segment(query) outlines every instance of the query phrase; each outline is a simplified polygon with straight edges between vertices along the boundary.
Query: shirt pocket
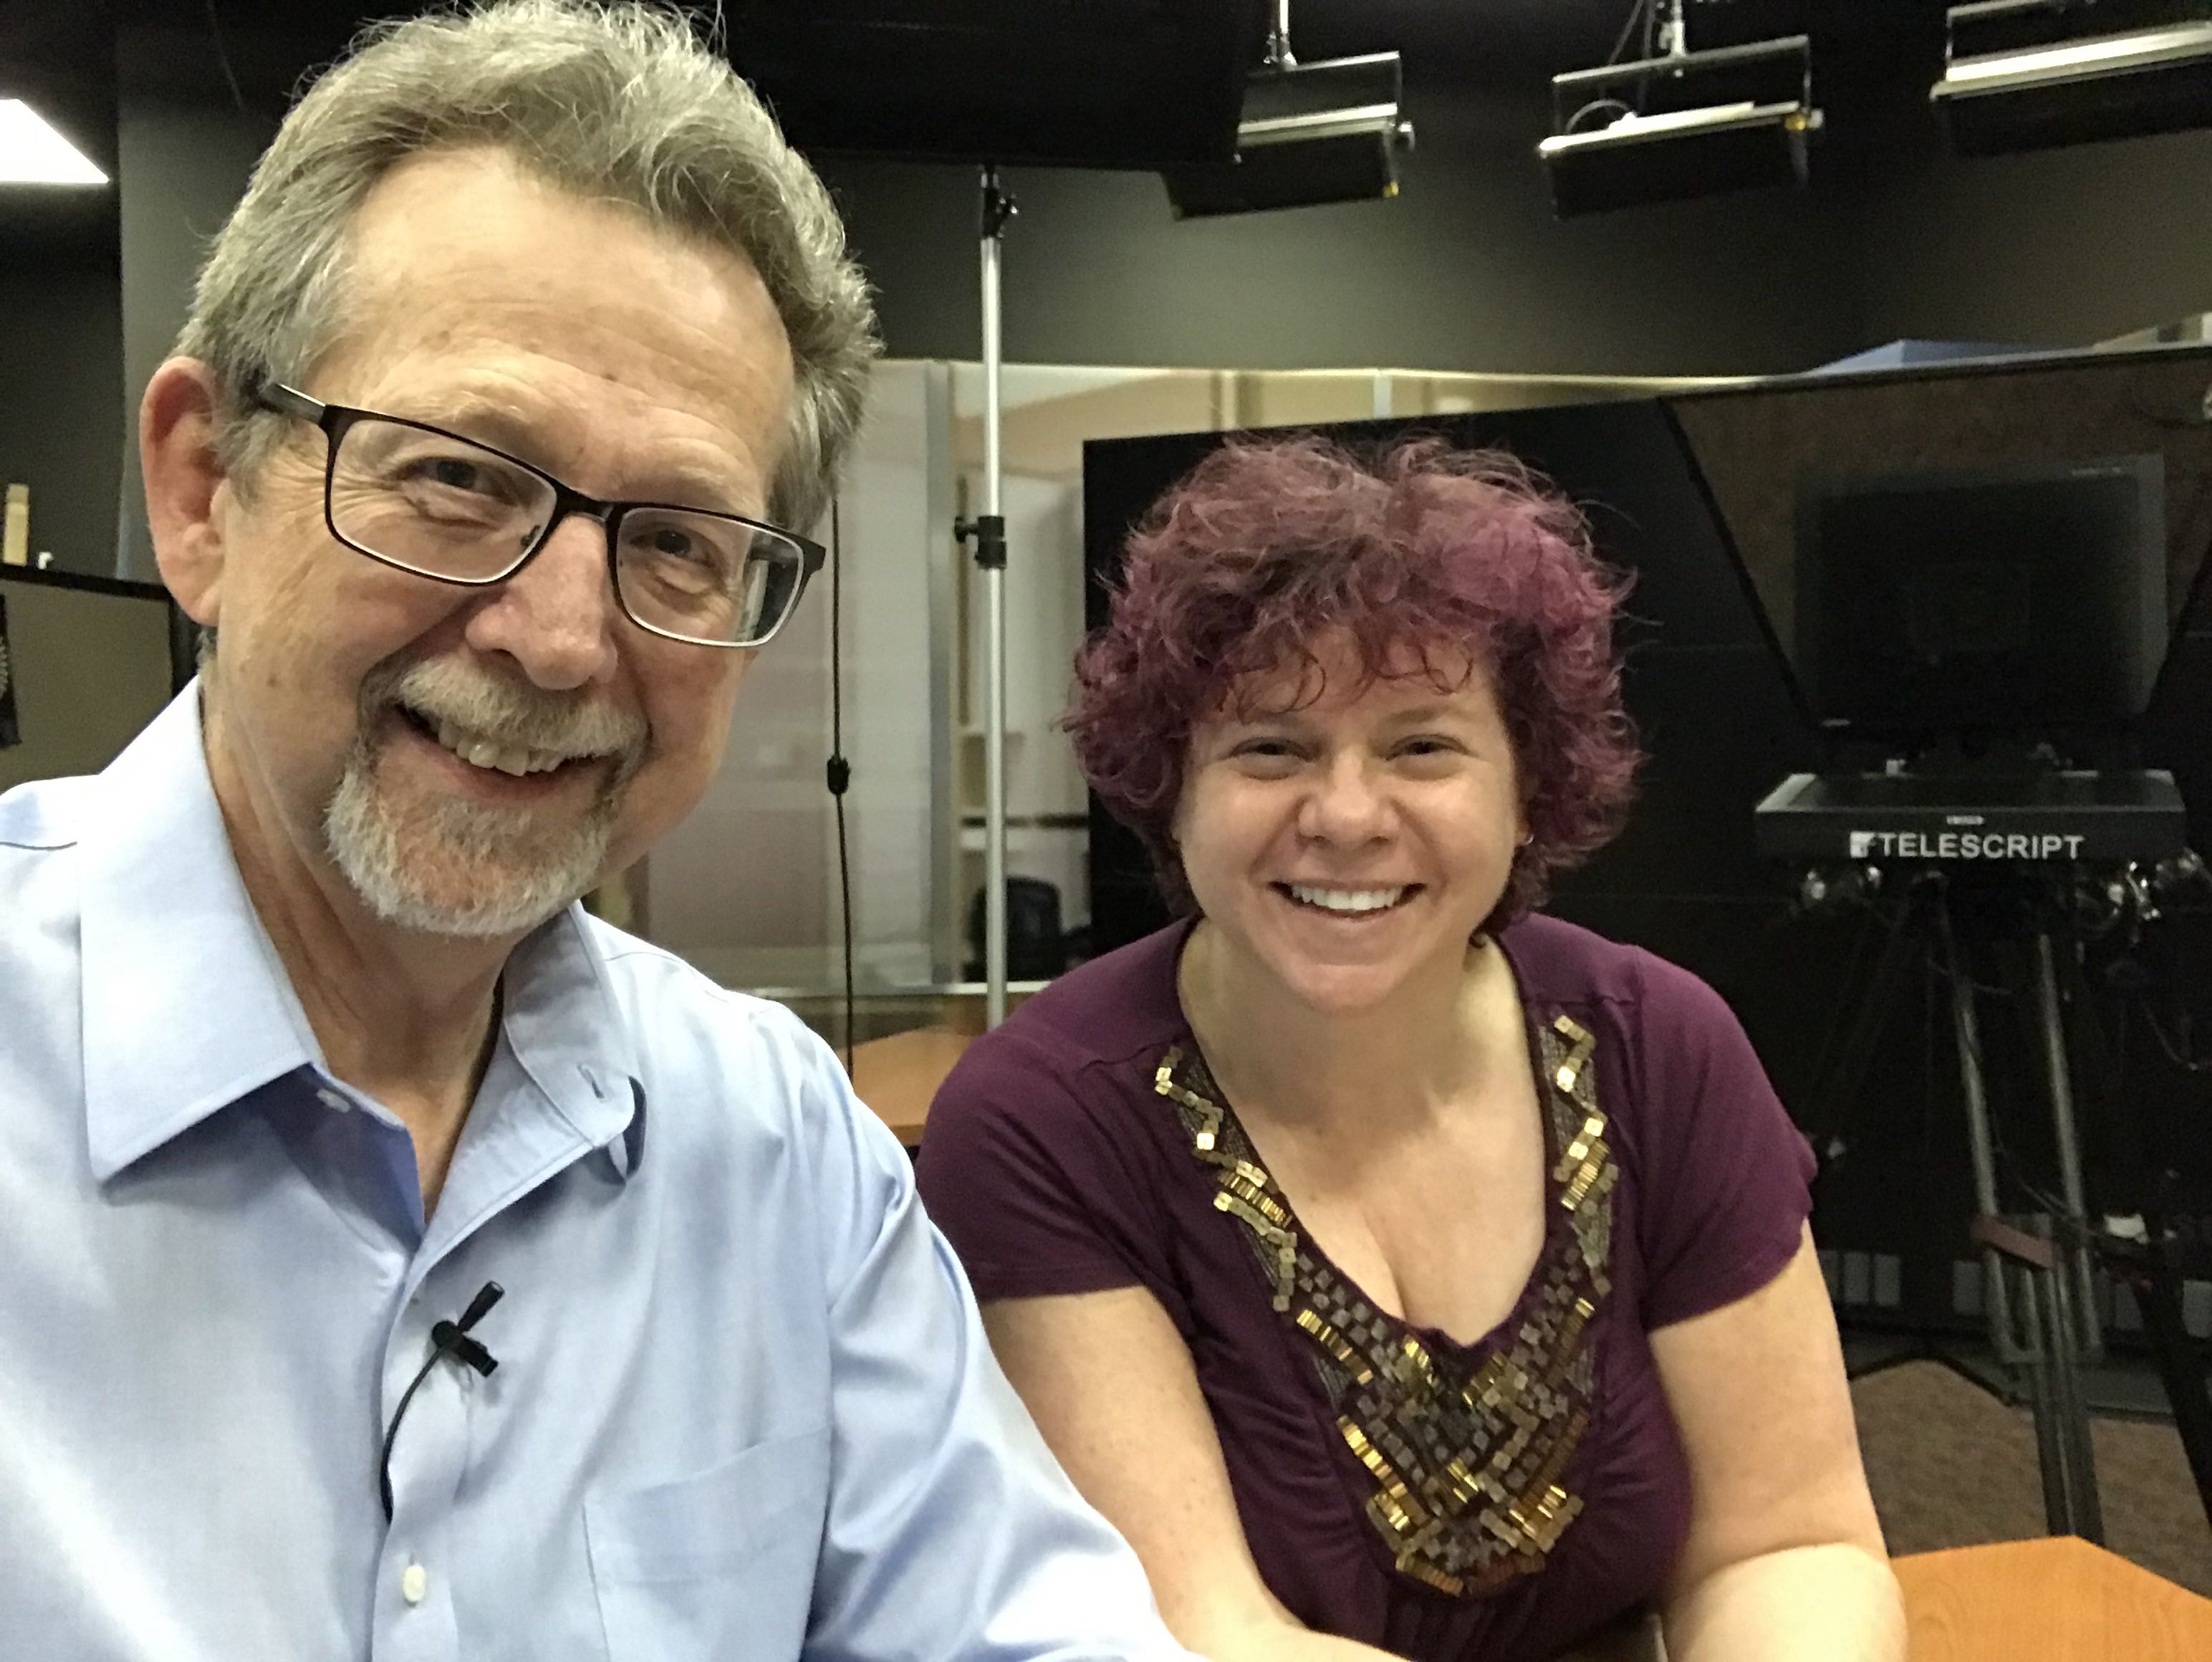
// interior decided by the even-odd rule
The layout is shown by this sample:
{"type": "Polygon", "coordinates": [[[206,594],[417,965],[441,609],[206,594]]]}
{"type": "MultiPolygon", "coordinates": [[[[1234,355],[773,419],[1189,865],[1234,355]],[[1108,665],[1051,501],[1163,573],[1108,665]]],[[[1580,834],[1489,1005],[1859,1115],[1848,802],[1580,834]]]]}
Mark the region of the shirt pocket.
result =
{"type": "Polygon", "coordinates": [[[648,1487],[586,1498],[585,1518],[591,1573],[611,1662],[787,1662],[799,1655],[805,1638],[827,1501],[830,1435],[826,1427],[757,1444],[703,1473],[648,1487]]]}

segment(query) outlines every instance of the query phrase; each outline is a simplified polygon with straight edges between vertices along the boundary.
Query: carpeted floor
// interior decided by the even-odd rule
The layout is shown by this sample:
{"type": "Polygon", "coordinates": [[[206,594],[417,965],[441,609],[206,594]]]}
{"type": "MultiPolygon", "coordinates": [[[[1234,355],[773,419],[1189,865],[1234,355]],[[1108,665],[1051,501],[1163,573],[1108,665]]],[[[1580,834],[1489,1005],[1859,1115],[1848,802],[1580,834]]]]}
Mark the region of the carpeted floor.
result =
{"type": "MultiPolygon", "coordinates": [[[[1870,1485],[1893,1555],[2044,1534],[2042,1494],[2032,1422],[2025,1409],[2011,1409],[1938,1362],[1913,1361],[1868,1374],[1851,1387],[1870,1485]]],[[[2142,1566],[2200,1593],[2212,1597],[2212,1533],[2191,1479],[2179,1436],[2171,1425],[2100,1418],[2094,1429],[2100,1489],[2109,1548],[2142,1566]]]]}

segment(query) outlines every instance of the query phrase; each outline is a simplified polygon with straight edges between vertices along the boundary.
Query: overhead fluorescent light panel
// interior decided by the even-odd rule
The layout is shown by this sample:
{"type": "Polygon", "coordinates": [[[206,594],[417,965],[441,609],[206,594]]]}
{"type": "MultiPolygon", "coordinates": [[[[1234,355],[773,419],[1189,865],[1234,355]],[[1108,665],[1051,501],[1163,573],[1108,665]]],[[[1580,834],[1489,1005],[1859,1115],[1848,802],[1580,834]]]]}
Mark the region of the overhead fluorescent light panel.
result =
{"type": "Polygon", "coordinates": [[[1413,131],[1401,111],[1402,70],[1397,52],[1336,59],[1272,63],[1247,81],[1234,159],[1227,163],[1170,167],[1162,175],[1177,217],[1194,217],[1388,198],[1398,194],[1400,158],[1413,146],[1413,131]]]}
{"type": "Polygon", "coordinates": [[[1555,212],[1559,217],[1764,186],[1806,185],[1809,180],[1811,145],[1824,120],[1812,94],[1810,40],[1805,35],[1703,51],[1689,51],[1677,26],[1675,49],[1666,55],[1553,76],[1554,132],[1537,147],[1548,175],[1555,212]]]}
{"type": "Polygon", "coordinates": [[[109,178],[21,99],[0,98],[0,185],[104,186],[109,178]]]}
{"type": "Polygon", "coordinates": [[[1989,155],[2212,126],[2212,21],[2188,18],[2135,29],[2095,33],[2068,33],[2086,9],[2058,0],[1981,0],[1948,8],[1946,71],[1929,93],[1956,151],[1965,155],[1989,155]]]}

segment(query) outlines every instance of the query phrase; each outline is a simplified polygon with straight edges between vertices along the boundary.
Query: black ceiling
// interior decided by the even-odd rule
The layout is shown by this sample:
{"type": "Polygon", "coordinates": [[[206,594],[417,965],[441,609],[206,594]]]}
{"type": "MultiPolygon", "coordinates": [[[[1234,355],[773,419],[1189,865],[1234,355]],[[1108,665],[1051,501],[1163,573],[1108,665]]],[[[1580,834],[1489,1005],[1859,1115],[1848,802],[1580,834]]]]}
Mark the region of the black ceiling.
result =
{"type": "MultiPolygon", "coordinates": [[[[112,179],[116,169],[115,100],[110,21],[101,0],[0,0],[0,98],[20,97],[112,179]]],[[[112,190],[18,186],[0,187],[0,275],[12,259],[23,258],[46,265],[75,263],[113,269],[118,243],[116,195],[112,190]]]]}
{"type": "MultiPolygon", "coordinates": [[[[1395,48],[1404,52],[1413,82],[1525,82],[1603,62],[1636,5],[1636,0],[1292,0],[1292,44],[1301,58],[1332,57],[1395,48]]],[[[162,40],[187,58],[194,72],[216,67],[205,44],[219,31],[249,95],[280,94],[306,70],[336,55],[354,30],[368,19],[428,9],[398,0],[362,5],[359,0],[131,0],[125,33],[162,40]]],[[[1718,45],[1808,30],[1851,53],[1891,58],[1899,40],[1940,40],[1941,0],[1689,0],[1692,43],[1718,45]]],[[[851,15],[872,8],[861,0],[775,0],[782,15],[851,15]]],[[[82,15],[88,8],[70,0],[9,0],[0,14],[82,15]]],[[[939,14],[955,0],[902,0],[906,8],[939,14]]],[[[13,25],[0,28],[0,62],[5,61],[13,25]]],[[[898,10],[902,0],[878,0],[874,10],[898,10]]],[[[1049,0],[1035,0],[1033,10],[1049,12],[1049,0]]],[[[730,9],[697,3],[694,10],[730,9]]],[[[1268,0],[1249,0],[1264,14],[1268,0]]]]}
{"type": "MultiPolygon", "coordinates": [[[[104,56],[131,91],[167,90],[196,99],[232,99],[273,122],[303,76],[335,57],[366,19],[426,9],[399,0],[363,5],[360,0],[0,0],[0,94],[41,65],[81,78],[95,74],[104,56]],[[89,44],[102,28],[116,33],[112,56],[89,44]]],[[[1395,48],[1404,54],[1409,100],[1417,105],[1437,89],[1455,86],[1540,92],[1550,74],[1603,62],[1636,8],[1636,0],[1292,0],[1292,44],[1303,60],[1395,48]]],[[[1801,31],[1813,34],[1818,95],[1830,114],[1828,149],[1839,159],[1879,148],[1881,123],[1866,118],[1882,107],[1925,119],[1927,87],[1941,67],[1942,0],[1688,0],[1693,45],[1718,45],[1801,31]]],[[[754,0],[787,15],[848,15],[903,8],[933,26],[947,15],[1008,10],[1007,0],[754,0]]],[[[1028,0],[1029,15],[1045,18],[1095,0],[1028,0]]],[[[692,9],[742,17],[747,0],[698,1],[692,9]]],[[[1208,0],[1267,14],[1271,0],[1208,0]]],[[[1113,0],[1127,6],[1185,4],[1187,0],[1113,0]]],[[[2136,0],[2099,0],[2116,8],[2136,0]]]]}
{"type": "MultiPolygon", "coordinates": [[[[366,21],[429,9],[403,0],[0,0],[0,96],[30,87],[49,105],[67,107],[96,158],[112,156],[115,90],[237,104],[272,127],[301,82],[338,55],[366,21]]],[[[1302,61],[1396,48],[1403,53],[1408,102],[1417,114],[1456,88],[1540,97],[1551,74],[1603,63],[1638,8],[1637,0],[1292,0],[1292,45],[1302,61]]],[[[1814,36],[1817,94],[1829,116],[1822,178],[1844,186],[1885,167],[1906,124],[1929,125],[1927,87],[1941,69],[1942,0],[1687,0],[1693,45],[1722,45],[1802,31],[1814,36]]],[[[741,66],[747,8],[772,7],[778,21],[890,15],[938,33],[997,16],[1062,37],[1079,31],[1078,8],[1158,12],[1162,18],[1202,8],[1196,0],[685,0],[696,13],[729,17],[741,66]]],[[[0,191],[0,226],[12,241],[113,247],[113,208],[55,198],[27,204],[21,191],[0,191]]],[[[1015,91],[1015,102],[1048,112],[1067,84],[1066,66],[1015,91]]],[[[1272,0],[1204,0],[1204,9],[1246,9],[1250,38],[1272,12],[1272,0]]],[[[2101,7],[2153,3],[2154,0],[2097,0],[2101,7]]],[[[811,149],[852,148],[819,138],[811,149]]],[[[1017,49],[1006,62],[1031,61],[1017,49]]]]}

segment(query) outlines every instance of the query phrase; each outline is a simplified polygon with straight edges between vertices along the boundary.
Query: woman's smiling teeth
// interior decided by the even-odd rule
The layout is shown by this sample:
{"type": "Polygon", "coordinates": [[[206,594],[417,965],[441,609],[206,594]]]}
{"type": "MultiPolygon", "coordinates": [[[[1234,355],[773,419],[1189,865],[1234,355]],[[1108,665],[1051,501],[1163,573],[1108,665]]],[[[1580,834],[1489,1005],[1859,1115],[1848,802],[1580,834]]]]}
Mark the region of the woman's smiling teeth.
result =
{"type": "Polygon", "coordinates": [[[1303,904],[1336,913],[1354,914],[1382,910],[1397,904],[1411,892],[1413,886],[1370,889],[1326,888],[1297,884],[1282,885],[1293,899],[1303,904]]]}
{"type": "Polygon", "coordinates": [[[550,770],[572,758],[565,752],[504,746],[471,733],[442,719],[435,723],[435,741],[471,764],[517,776],[550,770]]]}

